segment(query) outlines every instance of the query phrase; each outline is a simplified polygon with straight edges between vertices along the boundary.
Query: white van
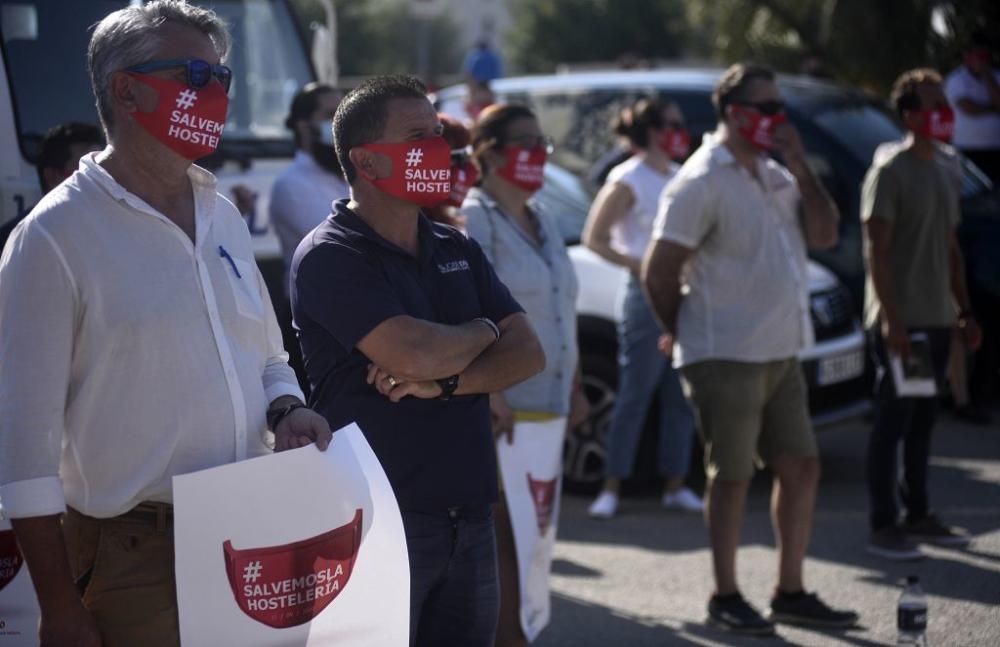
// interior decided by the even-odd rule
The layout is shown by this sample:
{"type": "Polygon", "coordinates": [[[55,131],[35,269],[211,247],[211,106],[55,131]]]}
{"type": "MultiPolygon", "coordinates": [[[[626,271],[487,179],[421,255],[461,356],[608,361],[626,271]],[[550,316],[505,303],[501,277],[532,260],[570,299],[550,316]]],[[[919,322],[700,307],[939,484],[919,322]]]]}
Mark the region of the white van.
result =
{"type": "MultiPolygon", "coordinates": [[[[27,212],[40,199],[40,186],[33,162],[42,137],[51,126],[70,121],[99,124],[86,66],[86,51],[93,26],[107,14],[129,4],[129,0],[88,0],[82,3],[65,0],[0,0],[0,57],[0,225],[27,212]]],[[[288,0],[215,0],[203,3],[215,10],[229,25],[234,43],[227,63],[234,71],[229,114],[219,151],[198,163],[214,171],[220,182],[220,192],[229,195],[233,186],[243,184],[257,195],[256,208],[246,217],[254,239],[256,256],[269,285],[281,279],[281,262],[278,242],[267,222],[268,202],[271,184],[293,155],[293,142],[284,122],[293,95],[300,87],[316,78],[304,36],[300,32],[288,0]]]]}

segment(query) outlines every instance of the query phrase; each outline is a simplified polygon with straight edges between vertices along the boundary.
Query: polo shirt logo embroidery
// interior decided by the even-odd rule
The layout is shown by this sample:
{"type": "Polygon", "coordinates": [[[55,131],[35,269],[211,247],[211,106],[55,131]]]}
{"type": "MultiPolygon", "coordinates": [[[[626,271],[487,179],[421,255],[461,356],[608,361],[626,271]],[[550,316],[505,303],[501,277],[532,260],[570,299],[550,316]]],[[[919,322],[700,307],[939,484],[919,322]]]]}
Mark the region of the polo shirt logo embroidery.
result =
{"type": "Polygon", "coordinates": [[[528,483],[529,490],[535,509],[537,522],[540,536],[544,536],[551,524],[554,507],[555,494],[556,490],[556,479],[546,480],[534,480],[529,473],[526,475],[528,483]]]}
{"type": "Polygon", "coordinates": [[[311,538],[279,546],[249,549],[234,549],[231,540],[224,541],[223,550],[227,576],[237,604],[246,615],[260,623],[279,629],[300,625],[310,621],[326,608],[346,586],[351,575],[361,541],[362,511],[359,507],[352,521],[347,524],[311,538]]]}
{"type": "Polygon", "coordinates": [[[470,266],[467,260],[462,260],[452,261],[445,263],[438,263],[438,269],[441,274],[446,274],[461,271],[470,271],[470,266]]]}
{"type": "Polygon", "coordinates": [[[17,576],[23,563],[23,559],[19,551],[15,535],[12,530],[0,531],[0,592],[17,576]]]}

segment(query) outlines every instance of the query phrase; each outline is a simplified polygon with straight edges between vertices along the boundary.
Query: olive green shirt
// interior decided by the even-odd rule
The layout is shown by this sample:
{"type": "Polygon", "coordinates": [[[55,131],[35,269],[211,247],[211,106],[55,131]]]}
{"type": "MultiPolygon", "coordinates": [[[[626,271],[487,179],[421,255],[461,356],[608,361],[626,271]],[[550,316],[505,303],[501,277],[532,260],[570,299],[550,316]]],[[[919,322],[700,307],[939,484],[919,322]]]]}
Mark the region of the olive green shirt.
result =
{"type": "MultiPolygon", "coordinates": [[[[959,221],[960,166],[952,148],[942,146],[934,160],[922,160],[907,150],[900,141],[881,146],[876,152],[873,163],[864,180],[861,202],[861,217],[864,223],[873,218],[889,222],[893,227],[889,255],[895,299],[902,323],[905,327],[948,327],[954,324],[956,314],[951,292],[949,241],[959,221]]],[[[872,282],[871,270],[868,266],[865,301],[865,325],[869,328],[878,325],[881,307],[872,282]]]]}

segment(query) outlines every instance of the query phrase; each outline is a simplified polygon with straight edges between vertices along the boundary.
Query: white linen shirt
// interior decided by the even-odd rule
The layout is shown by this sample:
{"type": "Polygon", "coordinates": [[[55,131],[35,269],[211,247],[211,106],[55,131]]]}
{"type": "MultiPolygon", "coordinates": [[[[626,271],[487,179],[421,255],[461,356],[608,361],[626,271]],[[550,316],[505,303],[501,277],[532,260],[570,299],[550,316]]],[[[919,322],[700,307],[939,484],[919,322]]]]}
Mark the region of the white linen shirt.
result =
{"type": "MultiPolygon", "coordinates": [[[[944,86],[946,95],[955,112],[955,128],[951,144],[962,150],[991,150],[1000,148],[1000,113],[994,112],[976,115],[967,113],[958,106],[959,99],[969,99],[980,105],[990,105],[991,99],[986,84],[971,73],[963,64],[947,76],[944,86]]],[[[993,71],[995,77],[1000,83],[1000,72],[993,71]]]]}
{"type": "Polygon", "coordinates": [[[792,358],[804,347],[814,343],[809,311],[806,247],[798,213],[800,195],[795,179],[783,166],[764,156],[757,157],[757,181],[711,133],[663,191],[653,239],[672,241],[695,251],[683,270],[683,296],[678,316],[675,364],[682,366],[709,359],[762,362],[792,358]]]}
{"type": "Polygon", "coordinates": [[[87,515],[102,518],[120,515],[142,501],[172,502],[171,477],[268,453],[265,413],[269,403],[282,395],[302,396],[282,346],[280,333],[262,277],[255,265],[249,232],[236,208],[217,193],[214,175],[193,165],[188,172],[195,200],[196,239],[194,243],[177,225],[116,182],[90,155],[83,157],[77,172],[43,199],[14,232],[0,259],[0,498],[7,518],[58,514],[68,505],[87,515]]]}
{"type": "Polygon", "coordinates": [[[285,271],[284,290],[288,291],[287,276],[295,250],[303,238],[332,213],[332,204],[335,200],[351,197],[350,187],[343,179],[319,166],[309,153],[298,149],[295,154],[293,161],[279,176],[272,187],[269,205],[269,218],[280,243],[285,271]]]}

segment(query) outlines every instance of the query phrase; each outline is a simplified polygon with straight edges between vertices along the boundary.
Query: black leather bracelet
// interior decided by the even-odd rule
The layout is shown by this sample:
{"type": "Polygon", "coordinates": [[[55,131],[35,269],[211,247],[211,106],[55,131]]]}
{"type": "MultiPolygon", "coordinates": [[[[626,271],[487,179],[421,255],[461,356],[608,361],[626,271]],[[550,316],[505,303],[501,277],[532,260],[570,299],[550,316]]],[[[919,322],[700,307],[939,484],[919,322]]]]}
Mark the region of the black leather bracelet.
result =
{"type": "Polygon", "coordinates": [[[284,406],[273,409],[269,409],[266,414],[268,428],[274,433],[281,421],[293,411],[300,408],[306,408],[305,404],[301,402],[294,402],[284,406]]]}

